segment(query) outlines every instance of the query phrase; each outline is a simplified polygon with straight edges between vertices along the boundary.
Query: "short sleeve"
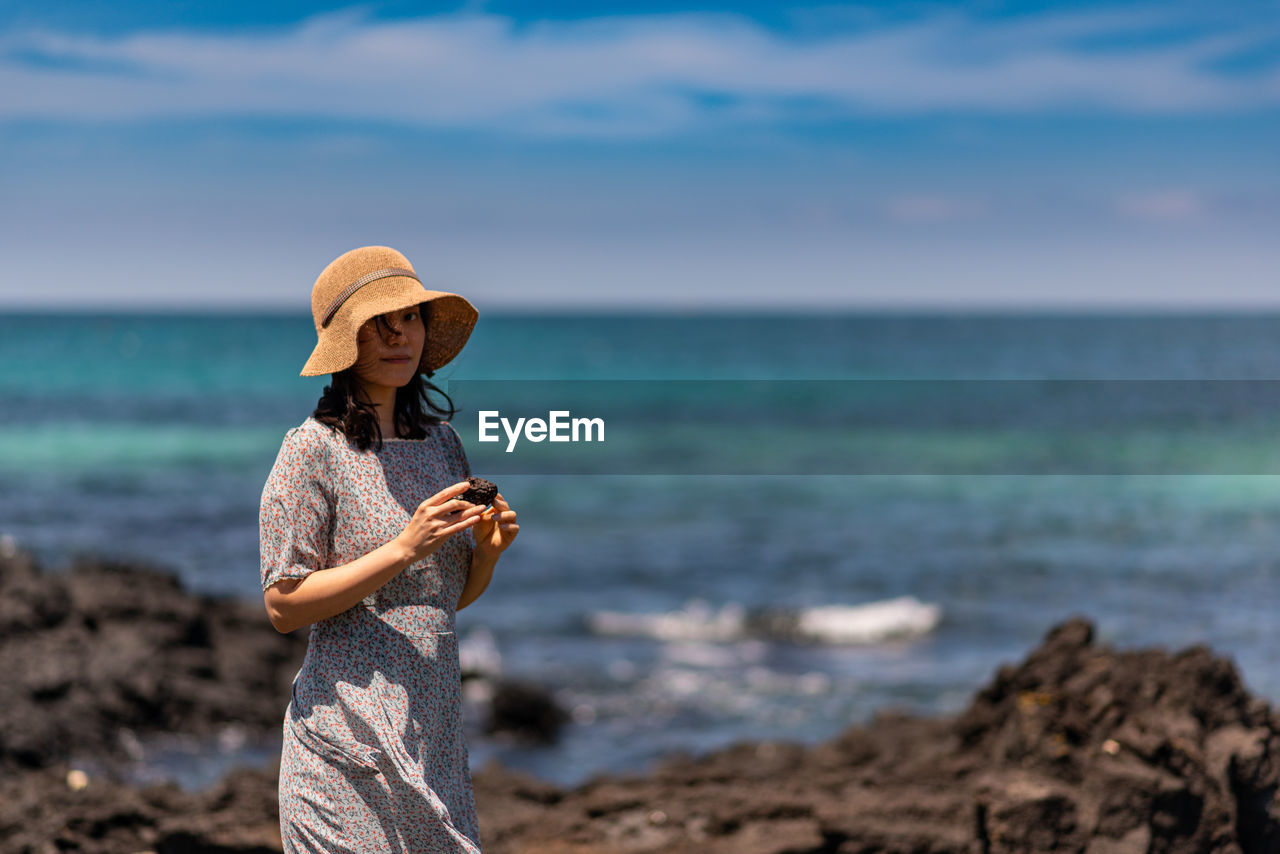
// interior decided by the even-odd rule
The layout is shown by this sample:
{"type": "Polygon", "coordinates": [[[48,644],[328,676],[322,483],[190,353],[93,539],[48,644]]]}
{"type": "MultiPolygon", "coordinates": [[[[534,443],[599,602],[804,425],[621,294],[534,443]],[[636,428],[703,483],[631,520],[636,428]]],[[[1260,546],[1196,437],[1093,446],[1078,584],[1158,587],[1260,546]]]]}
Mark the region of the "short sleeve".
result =
{"type": "Polygon", "coordinates": [[[287,433],[264,487],[259,512],[261,584],[264,592],[277,581],[288,578],[302,578],[327,566],[334,514],[329,484],[326,448],[312,434],[294,427],[287,433]]]}

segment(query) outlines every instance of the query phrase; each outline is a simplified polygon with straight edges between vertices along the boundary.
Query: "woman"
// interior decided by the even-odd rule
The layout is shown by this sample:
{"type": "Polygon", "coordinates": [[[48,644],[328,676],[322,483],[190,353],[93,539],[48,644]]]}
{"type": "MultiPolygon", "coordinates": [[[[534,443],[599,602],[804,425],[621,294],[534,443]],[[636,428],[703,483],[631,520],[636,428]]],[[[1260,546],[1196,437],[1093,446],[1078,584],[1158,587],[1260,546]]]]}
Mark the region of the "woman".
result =
{"type": "Polygon", "coordinates": [[[462,722],[455,614],[486,590],[497,560],[517,534],[516,514],[499,492],[490,509],[461,500],[470,471],[460,437],[445,418],[454,415],[427,400],[428,377],[458,354],[473,329],[478,312],[462,296],[424,289],[406,258],[390,247],[368,246],[347,252],[328,265],[312,289],[312,307],[318,342],[301,375],[333,374],[313,415],[287,433],[264,488],[260,509],[261,577],[266,609],[273,626],[283,633],[311,625],[308,648],[286,709],[279,783],[281,829],[284,852],[480,852],[480,841],[462,722]]]}

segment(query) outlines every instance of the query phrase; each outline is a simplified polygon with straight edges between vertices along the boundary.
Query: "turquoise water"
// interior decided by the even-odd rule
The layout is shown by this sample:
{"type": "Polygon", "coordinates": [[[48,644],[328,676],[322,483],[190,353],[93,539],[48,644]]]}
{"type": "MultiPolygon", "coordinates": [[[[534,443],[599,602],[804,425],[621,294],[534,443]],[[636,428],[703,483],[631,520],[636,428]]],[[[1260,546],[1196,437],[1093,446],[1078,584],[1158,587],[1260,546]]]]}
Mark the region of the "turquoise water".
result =
{"type": "MultiPolygon", "coordinates": [[[[1264,399],[1280,371],[1280,316],[862,315],[842,316],[485,316],[459,359],[436,375],[436,384],[456,383],[461,431],[479,474],[492,473],[521,517],[521,534],[484,598],[458,616],[465,651],[490,657],[505,674],[546,684],[575,715],[560,744],[535,750],[485,739],[471,706],[473,762],[495,756],[549,778],[571,783],[599,770],[636,770],[667,750],[700,751],[748,736],[817,740],[890,704],[927,712],[955,711],[1004,662],[1016,660],[1058,620],[1077,613],[1093,617],[1104,640],[1129,645],[1207,643],[1238,662],[1250,688],[1280,699],[1277,618],[1280,608],[1280,447],[1270,409],[1168,410],[1192,395],[1161,380],[1251,380],[1264,399]],[[743,410],[736,433],[711,433],[701,427],[719,386],[671,381],[842,380],[879,381],[885,394],[902,394],[904,380],[1141,380],[1104,411],[1050,412],[1030,433],[956,422],[975,403],[971,393],[914,410],[906,420],[870,426],[847,423],[846,401],[832,396],[792,400],[789,419],[743,410]],[[467,399],[468,381],[517,380],[537,396],[542,383],[603,379],[626,401],[628,380],[662,381],[629,438],[626,457],[583,477],[507,465],[475,442],[476,396],[467,399]],[[877,604],[880,611],[841,611],[835,628],[800,637],[776,629],[832,607],[877,604]],[[768,464],[736,476],[708,463],[716,455],[768,464]],[[854,458],[880,464],[875,474],[837,475],[854,458]],[[1083,452],[1098,453],[1111,466],[1086,475],[1083,452]]],[[[166,567],[196,589],[258,597],[257,501],[284,431],[308,416],[325,382],[296,375],[315,341],[309,316],[0,315],[0,532],[56,566],[78,552],[139,559],[166,567]]],[[[179,776],[201,763],[193,754],[155,761],[179,776]]]]}

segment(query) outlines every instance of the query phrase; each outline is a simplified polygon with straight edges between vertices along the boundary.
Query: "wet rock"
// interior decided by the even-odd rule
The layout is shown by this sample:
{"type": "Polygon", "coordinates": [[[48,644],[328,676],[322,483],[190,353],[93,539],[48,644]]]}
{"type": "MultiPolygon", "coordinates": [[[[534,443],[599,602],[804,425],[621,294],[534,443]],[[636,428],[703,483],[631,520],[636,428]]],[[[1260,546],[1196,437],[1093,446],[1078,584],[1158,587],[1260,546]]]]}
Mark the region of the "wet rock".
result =
{"type": "Polygon", "coordinates": [[[28,554],[13,549],[0,558],[0,672],[9,676],[5,701],[0,707],[0,774],[22,768],[42,768],[81,755],[126,759],[119,733],[175,732],[212,737],[230,723],[252,732],[269,733],[279,728],[291,681],[305,653],[306,634],[281,635],[270,626],[260,604],[188,593],[173,576],[154,568],[79,558],[64,572],[44,572],[28,554]]]}
{"type": "Polygon", "coordinates": [[[505,734],[530,743],[549,744],[556,740],[560,729],[568,720],[569,716],[558,704],[551,693],[539,685],[511,679],[499,679],[493,687],[489,716],[484,730],[489,734],[505,734]]]}
{"type": "MultiPolygon", "coordinates": [[[[1078,618],[1054,627],[1022,663],[1001,667],[958,717],[929,719],[888,710],[822,744],[741,743],[698,757],[673,754],[645,775],[599,775],[574,789],[556,786],[492,764],[473,775],[486,854],[655,852],[694,854],[1278,854],[1280,846],[1280,715],[1247,692],[1232,663],[1199,646],[1179,651],[1113,649],[1096,644],[1092,625],[1078,618]]],[[[137,788],[85,774],[64,762],[67,755],[129,754],[125,733],[155,729],[201,734],[232,720],[243,728],[276,728],[306,640],[271,630],[258,605],[192,596],[166,576],[134,567],[85,563],[64,574],[43,574],[22,554],[0,553],[0,664],[10,680],[9,696],[0,707],[0,844],[5,852],[279,852],[275,768],[234,771],[206,793],[186,793],[172,785],[137,788]]],[[[564,720],[548,692],[520,682],[497,682],[493,695],[494,720],[512,732],[549,733],[564,720]]]]}
{"type": "Polygon", "coordinates": [[[626,852],[717,852],[940,854],[1150,854],[1276,854],[1280,849],[1280,715],[1246,692],[1232,664],[1199,646],[1175,653],[1158,650],[1118,651],[1095,645],[1093,627],[1082,619],[1057,625],[1021,665],[1002,667],[961,716],[928,720],[890,711],[821,745],[739,744],[698,758],[672,757],[647,776],[600,776],[575,789],[521,791],[507,770],[493,764],[475,775],[485,851],[497,854],[543,850],[626,852]]]}

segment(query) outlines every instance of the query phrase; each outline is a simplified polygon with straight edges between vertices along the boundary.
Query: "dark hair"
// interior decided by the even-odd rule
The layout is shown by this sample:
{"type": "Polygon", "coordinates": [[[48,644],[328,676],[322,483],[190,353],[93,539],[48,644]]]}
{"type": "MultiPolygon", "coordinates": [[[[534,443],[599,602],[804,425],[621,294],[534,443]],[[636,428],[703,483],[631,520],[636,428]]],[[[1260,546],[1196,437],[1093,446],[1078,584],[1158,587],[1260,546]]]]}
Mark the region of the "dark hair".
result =
{"type": "MultiPolygon", "coordinates": [[[[381,451],[383,439],[374,404],[360,396],[360,383],[353,367],[332,374],[332,383],[325,387],[312,415],[318,421],[339,431],[364,451],[375,445],[381,451]]],[[[416,373],[406,385],[397,389],[393,409],[393,419],[397,432],[402,438],[424,439],[428,428],[454,416],[457,411],[448,395],[429,380],[436,372],[428,370],[424,374],[416,373]],[[431,391],[439,393],[447,401],[448,409],[439,407],[428,397],[431,391]]],[[[380,315],[377,319],[379,324],[387,325],[380,315]]]]}

